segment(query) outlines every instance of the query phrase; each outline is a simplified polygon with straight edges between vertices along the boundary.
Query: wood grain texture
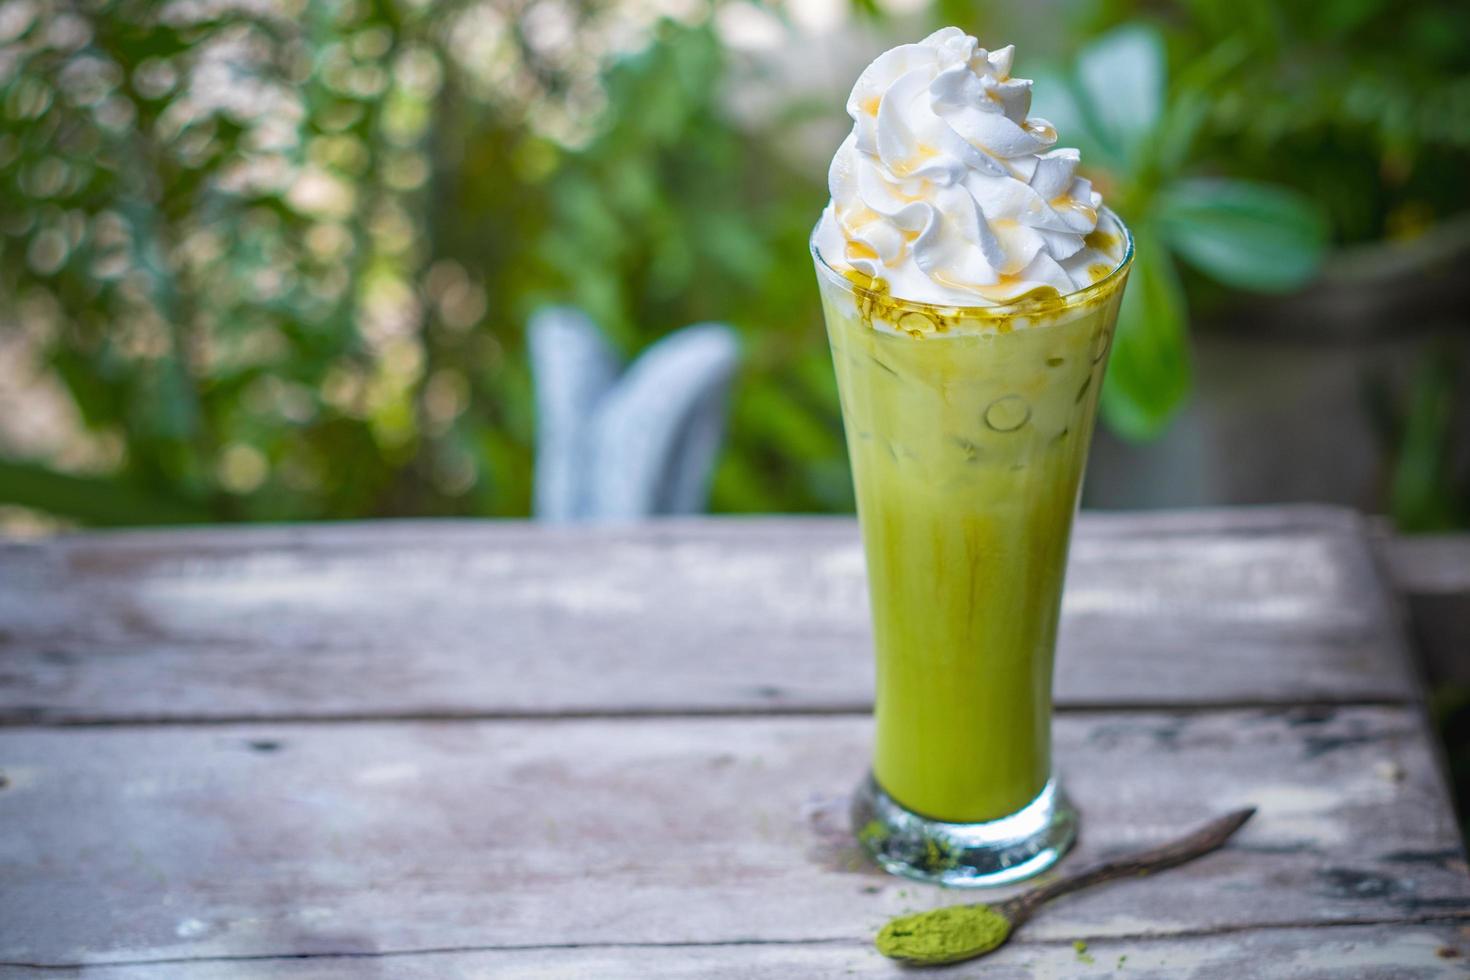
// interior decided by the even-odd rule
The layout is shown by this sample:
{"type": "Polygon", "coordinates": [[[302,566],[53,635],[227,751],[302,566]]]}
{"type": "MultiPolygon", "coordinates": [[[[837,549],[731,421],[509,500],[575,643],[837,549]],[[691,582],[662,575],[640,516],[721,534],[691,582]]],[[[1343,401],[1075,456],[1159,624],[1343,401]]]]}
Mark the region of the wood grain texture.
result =
{"type": "MultiPolygon", "coordinates": [[[[890,878],[861,861],[852,846],[842,807],[867,754],[868,722],[854,717],[803,717],[535,720],[84,729],[11,729],[0,733],[0,827],[0,965],[57,965],[144,960],[626,943],[863,942],[888,916],[966,898],[890,878]]],[[[1325,924],[1360,925],[1470,918],[1470,890],[1453,821],[1415,709],[1397,706],[1201,712],[1080,712],[1058,719],[1060,769],[1083,813],[1083,841],[1068,866],[1157,842],[1237,805],[1256,804],[1260,812],[1224,850],[1155,877],[1115,883],[1059,900],[1026,925],[1027,941],[1044,943],[1325,924]]]]}
{"type": "MultiPolygon", "coordinates": [[[[261,959],[87,967],[71,971],[0,967],[0,976],[9,980],[269,980],[582,980],[847,980],[851,978],[912,979],[917,975],[884,959],[863,942],[839,941],[830,943],[754,944],[711,946],[446,951],[387,957],[325,956],[296,959],[261,959]]],[[[984,962],[921,976],[994,980],[1054,980],[1058,978],[1106,977],[1121,980],[1375,980],[1465,977],[1470,941],[1465,926],[1450,921],[1408,925],[1340,926],[1327,929],[1270,929],[1191,937],[1102,939],[1089,942],[1084,958],[1070,943],[1014,941],[984,962]]]]}
{"type": "MultiPolygon", "coordinates": [[[[461,716],[867,710],[872,682],[863,565],[854,521],[841,519],[704,519],[619,528],[560,530],[494,522],[423,522],[91,535],[0,547],[0,721],[53,723],[160,720],[461,716]]],[[[1056,686],[1063,707],[1411,701],[1416,693],[1357,516],[1325,507],[1142,515],[1084,515],[1074,542],[1056,686]]]]}

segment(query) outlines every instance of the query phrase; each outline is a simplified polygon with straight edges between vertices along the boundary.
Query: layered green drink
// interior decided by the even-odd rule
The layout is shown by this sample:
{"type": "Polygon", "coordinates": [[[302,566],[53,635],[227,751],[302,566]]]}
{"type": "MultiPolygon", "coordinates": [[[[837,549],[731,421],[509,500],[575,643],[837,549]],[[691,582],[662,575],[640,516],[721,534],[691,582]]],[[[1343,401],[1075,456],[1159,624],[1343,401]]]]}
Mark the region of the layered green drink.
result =
{"type": "Polygon", "coordinates": [[[1050,718],[1053,655],[1070,532],[1125,272],[1121,271],[1084,293],[977,310],[947,310],[892,301],[819,264],[828,331],[839,388],[866,554],[877,658],[875,772],[879,784],[905,806],[932,819],[962,823],[988,821],[1018,812],[1038,796],[1050,777],[1050,718]]]}
{"type": "Polygon", "coordinates": [[[950,29],[882,56],[859,80],[848,106],[857,125],[832,166],[833,198],[812,241],[841,402],[867,562],[877,673],[872,776],[854,801],[858,837],[886,868],[906,875],[960,885],[1000,883],[1035,873],[1060,857],[1075,833],[1075,817],[1053,782],[1050,743],[1052,670],[1069,539],[1108,353],[1132,251],[1126,230],[1075,173],[1076,151],[1046,151],[1056,134],[1045,121],[1026,118],[1030,83],[1009,78],[1010,51],[988,52],[960,32],[950,29]]]}

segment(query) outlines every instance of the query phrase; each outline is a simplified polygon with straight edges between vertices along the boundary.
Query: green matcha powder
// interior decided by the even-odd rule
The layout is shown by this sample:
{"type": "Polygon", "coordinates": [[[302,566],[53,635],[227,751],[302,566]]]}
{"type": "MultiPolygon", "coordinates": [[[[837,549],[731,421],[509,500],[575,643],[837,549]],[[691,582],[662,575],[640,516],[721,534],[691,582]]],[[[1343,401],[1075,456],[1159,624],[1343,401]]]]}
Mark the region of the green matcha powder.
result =
{"type": "Polygon", "coordinates": [[[959,905],[897,918],[882,928],[875,941],[879,952],[891,958],[922,963],[941,963],[957,959],[965,959],[991,951],[1005,942],[1011,932],[1011,922],[1002,914],[989,905],[959,905]]]}

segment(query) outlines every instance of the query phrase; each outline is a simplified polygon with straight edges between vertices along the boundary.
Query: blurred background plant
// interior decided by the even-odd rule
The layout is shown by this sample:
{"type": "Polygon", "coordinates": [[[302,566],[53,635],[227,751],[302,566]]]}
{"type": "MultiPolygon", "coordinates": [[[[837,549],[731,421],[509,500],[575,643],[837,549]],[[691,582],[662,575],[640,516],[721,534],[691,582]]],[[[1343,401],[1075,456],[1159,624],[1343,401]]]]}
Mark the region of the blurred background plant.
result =
{"type": "Polygon", "coordinates": [[[1137,256],[1120,318],[1102,401],[1104,420],[1118,433],[1134,439],[1149,439],[1164,427],[1191,387],[1187,298],[1173,258],[1178,257],[1225,286],[1256,292],[1284,292],[1304,286],[1318,272],[1327,243],[1326,217],[1311,197],[1278,184],[1222,177],[1188,177],[1197,141],[1226,78],[1246,57],[1247,47],[1232,36],[1203,54],[1170,86],[1163,36],[1151,26],[1139,22],[1109,31],[1084,45],[1072,70],[1040,74],[1034,108],[1077,144],[1111,206],[1126,216],[1135,237],[1137,256]]]}
{"type": "MultiPolygon", "coordinates": [[[[10,0],[0,10],[0,499],[11,519],[110,524],[528,512],[533,419],[521,331],[529,313],[546,302],[571,302],[589,311],[626,355],[685,323],[718,318],[740,330],[747,358],[712,496],[717,511],[847,510],[852,506],[833,386],[805,239],[825,197],[825,164],[846,126],[837,107],[859,68],[879,50],[947,22],[1020,47],[1019,73],[1038,77],[1038,100],[1144,244],[1104,398],[1107,424],[1134,441],[1162,433],[1191,390],[1190,324],[1255,293],[1294,291],[1315,277],[1326,249],[1427,237],[1470,208],[1470,10],[1452,0],[1338,0],[1308,5],[1241,0],[995,2],[820,0],[785,5],[713,0],[342,0],[117,0],[102,2],[10,0]]],[[[1452,337],[1426,355],[1412,382],[1377,393],[1385,462],[1380,505],[1413,527],[1464,522],[1463,341],[1452,337]]]]}

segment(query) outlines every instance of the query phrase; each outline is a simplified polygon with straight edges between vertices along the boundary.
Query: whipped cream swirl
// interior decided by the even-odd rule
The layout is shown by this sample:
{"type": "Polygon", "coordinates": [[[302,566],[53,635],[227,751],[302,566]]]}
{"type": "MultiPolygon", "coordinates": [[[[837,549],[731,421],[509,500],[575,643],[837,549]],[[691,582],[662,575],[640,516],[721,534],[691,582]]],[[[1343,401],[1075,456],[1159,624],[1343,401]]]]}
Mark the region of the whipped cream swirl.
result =
{"type": "Polygon", "coordinates": [[[1076,176],[1078,150],[1051,148],[1058,138],[1053,125],[1029,114],[1032,81],[1011,77],[1014,46],[989,52],[958,28],[948,26],[916,44],[902,45],[881,55],[859,76],[846,105],[855,127],[834,156],[829,173],[830,202],[816,231],[815,246],[829,266],[882,280],[895,298],[940,305],[971,306],[1005,303],[1048,286],[1065,295],[1106,276],[1119,262],[1121,236],[1105,216],[1103,233],[1098,234],[1101,199],[1087,180],[1076,176]]]}

